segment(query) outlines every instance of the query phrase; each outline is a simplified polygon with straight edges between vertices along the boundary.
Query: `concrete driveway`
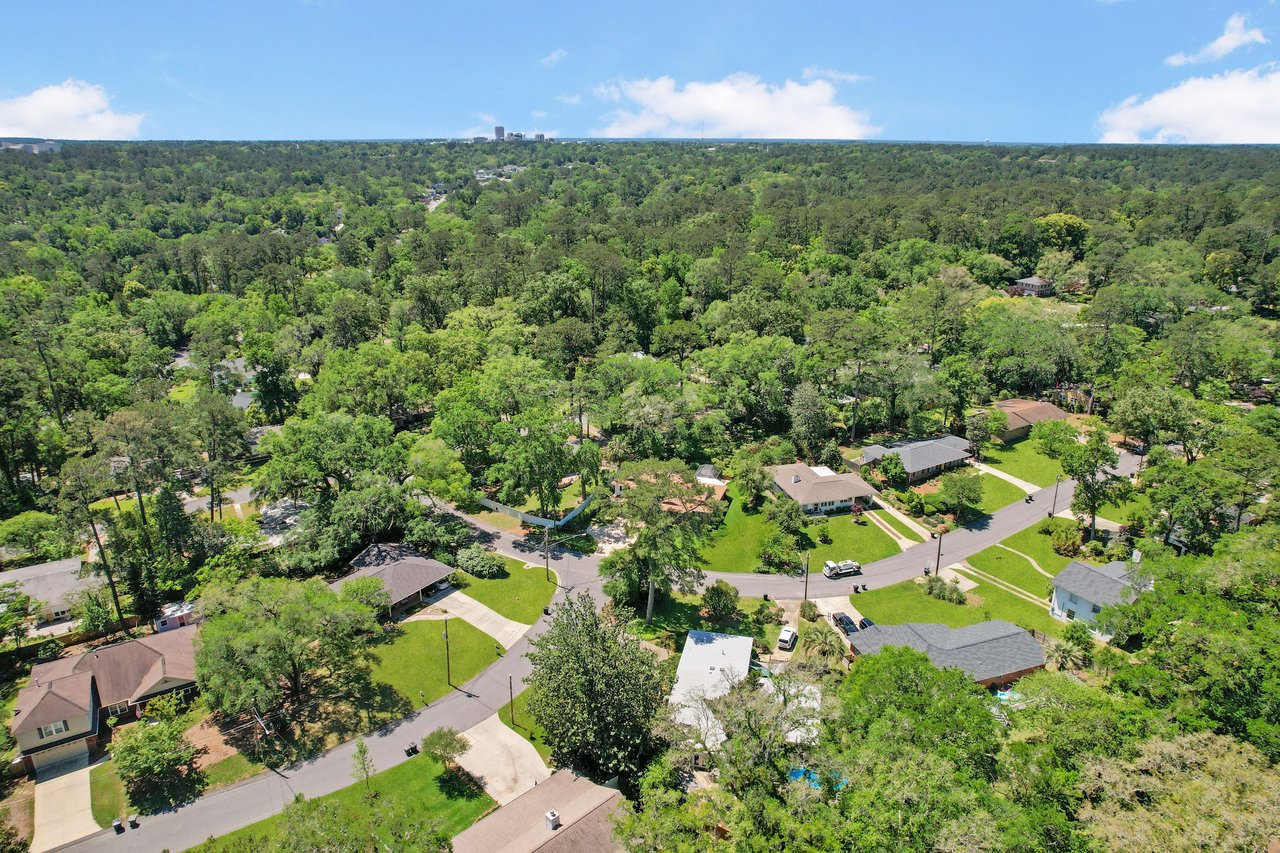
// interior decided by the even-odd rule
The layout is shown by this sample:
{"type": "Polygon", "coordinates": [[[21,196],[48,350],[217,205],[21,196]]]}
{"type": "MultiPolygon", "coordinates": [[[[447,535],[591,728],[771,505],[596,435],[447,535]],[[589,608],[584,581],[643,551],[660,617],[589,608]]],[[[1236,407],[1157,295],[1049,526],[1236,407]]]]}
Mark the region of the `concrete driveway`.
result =
{"type": "Polygon", "coordinates": [[[478,601],[455,589],[451,588],[432,601],[429,607],[407,618],[405,622],[440,618],[445,614],[460,618],[497,640],[504,648],[509,649],[523,638],[532,626],[514,621],[500,614],[478,601]]]}
{"type": "Polygon", "coordinates": [[[37,771],[34,799],[34,830],[30,853],[41,853],[101,831],[91,813],[90,777],[87,756],[81,756],[37,771]]]}
{"type": "Polygon", "coordinates": [[[548,777],[552,774],[531,744],[503,723],[496,714],[462,733],[471,744],[471,748],[458,760],[459,764],[481,782],[486,792],[503,806],[548,777]]]}

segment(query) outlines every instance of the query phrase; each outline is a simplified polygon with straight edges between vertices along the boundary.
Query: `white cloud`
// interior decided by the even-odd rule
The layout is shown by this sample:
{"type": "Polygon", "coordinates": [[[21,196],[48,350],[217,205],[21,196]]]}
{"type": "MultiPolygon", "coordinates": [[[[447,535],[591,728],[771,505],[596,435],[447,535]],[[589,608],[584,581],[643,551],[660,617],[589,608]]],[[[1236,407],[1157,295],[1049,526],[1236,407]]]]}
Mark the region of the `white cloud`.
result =
{"type": "Polygon", "coordinates": [[[578,94],[572,94],[570,95],[562,95],[556,96],[556,100],[567,105],[576,106],[582,103],[582,97],[578,94]]]}
{"type": "Polygon", "coordinates": [[[1100,141],[1104,143],[1280,143],[1280,67],[1270,65],[1250,70],[1234,70],[1206,77],[1194,77],[1145,100],[1133,96],[1104,112],[1098,120],[1103,132],[1100,141]]]}
{"type": "Polygon", "coordinates": [[[1235,14],[1228,19],[1223,34],[1193,54],[1177,53],[1166,58],[1165,63],[1175,67],[1221,59],[1239,48],[1252,44],[1267,44],[1268,41],[1260,28],[1246,29],[1246,17],[1241,14],[1235,14]]]}
{"type": "Polygon", "coordinates": [[[736,72],[719,81],[686,83],[682,88],[670,77],[622,81],[596,88],[596,94],[604,99],[629,102],[633,109],[619,109],[610,115],[608,125],[593,132],[595,136],[614,137],[802,138],[855,139],[878,134],[882,129],[871,124],[868,115],[837,102],[835,86],[827,79],[803,83],[788,80],[779,86],[764,83],[755,75],[736,72]]]}
{"type": "Polygon", "coordinates": [[[843,72],[828,68],[822,68],[810,65],[803,70],[802,75],[804,80],[823,79],[838,83],[855,83],[868,79],[863,75],[853,73],[843,72]]]}
{"type": "Polygon", "coordinates": [[[33,137],[46,137],[62,139],[129,139],[138,137],[143,113],[125,114],[111,112],[108,95],[102,87],[69,78],[62,83],[42,87],[26,95],[0,101],[0,136],[33,137]]]}
{"type": "Polygon", "coordinates": [[[545,67],[552,67],[567,57],[569,53],[563,48],[557,48],[539,60],[539,63],[545,67]]]}
{"type": "Polygon", "coordinates": [[[541,119],[545,118],[550,114],[544,110],[532,110],[531,113],[531,117],[535,119],[541,119]]]}

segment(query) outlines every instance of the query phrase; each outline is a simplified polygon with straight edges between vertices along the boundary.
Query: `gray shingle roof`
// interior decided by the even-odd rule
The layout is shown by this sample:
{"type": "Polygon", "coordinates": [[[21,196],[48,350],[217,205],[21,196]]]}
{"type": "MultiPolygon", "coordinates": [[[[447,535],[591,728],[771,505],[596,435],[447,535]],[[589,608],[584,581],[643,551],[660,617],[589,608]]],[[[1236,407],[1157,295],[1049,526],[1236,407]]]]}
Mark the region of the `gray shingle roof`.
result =
{"type": "Polygon", "coordinates": [[[874,496],[878,492],[855,473],[838,473],[822,476],[807,465],[796,463],[769,468],[776,487],[800,504],[813,504],[825,501],[841,501],[853,498],[874,496]]]}
{"type": "Polygon", "coordinates": [[[956,667],[961,669],[978,682],[1045,665],[1044,651],[1029,632],[1003,620],[992,620],[961,628],[927,623],[909,623],[868,628],[853,634],[849,640],[858,654],[873,654],[888,646],[905,646],[924,652],[938,668],[956,667]]]}
{"type": "Polygon", "coordinates": [[[909,475],[936,467],[953,463],[967,458],[971,455],[967,440],[951,435],[946,435],[933,439],[897,444],[888,446],[874,445],[865,448],[863,452],[863,462],[870,463],[878,461],[885,456],[896,453],[902,461],[904,469],[909,475]]]}
{"type": "Polygon", "coordinates": [[[368,547],[350,562],[356,570],[329,585],[336,591],[353,579],[363,577],[376,577],[382,580],[394,605],[452,574],[453,568],[436,560],[424,557],[415,549],[407,545],[379,543],[368,547]]]}
{"type": "Polygon", "coordinates": [[[73,593],[78,590],[100,586],[103,582],[101,578],[91,575],[80,577],[82,562],[79,556],[0,572],[0,583],[16,582],[25,594],[48,605],[51,610],[61,610],[66,608],[73,593]]]}
{"type": "Polygon", "coordinates": [[[1054,586],[1094,604],[1102,606],[1132,602],[1137,596],[1129,571],[1129,564],[1121,561],[1112,562],[1100,567],[1090,566],[1078,561],[1072,561],[1052,579],[1054,586]]]}

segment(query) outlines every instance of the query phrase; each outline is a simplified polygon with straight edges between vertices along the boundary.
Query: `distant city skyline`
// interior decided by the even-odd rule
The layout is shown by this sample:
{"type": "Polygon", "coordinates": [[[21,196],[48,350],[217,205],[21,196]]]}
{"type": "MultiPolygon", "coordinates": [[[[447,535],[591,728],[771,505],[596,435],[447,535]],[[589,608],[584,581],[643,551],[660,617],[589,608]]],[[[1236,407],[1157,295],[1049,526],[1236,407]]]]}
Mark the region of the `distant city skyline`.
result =
{"type": "Polygon", "coordinates": [[[1275,3],[1181,0],[1074,0],[1060,3],[808,2],[789,10],[718,0],[695,4],[659,0],[633,8],[574,1],[534,7],[518,4],[422,6],[408,1],[359,4],[349,0],[294,0],[264,5],[243,0],[208,6],[133,4],[127,10],[72,0],[57,7],[30,3],[5,9],[12,38],[0,60],[0,136],[69,139],[228,139],[491,138],[495,127],[554,138],[865,139],[916,141],[1280,143],[1280,10],[1275,3]]]}

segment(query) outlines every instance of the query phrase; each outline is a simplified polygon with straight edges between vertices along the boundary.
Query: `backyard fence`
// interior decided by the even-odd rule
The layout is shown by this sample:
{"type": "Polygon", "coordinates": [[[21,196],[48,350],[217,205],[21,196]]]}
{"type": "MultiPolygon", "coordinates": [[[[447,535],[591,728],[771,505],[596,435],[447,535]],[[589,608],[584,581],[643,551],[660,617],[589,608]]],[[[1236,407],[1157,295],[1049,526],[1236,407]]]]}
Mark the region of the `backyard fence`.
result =
{"type": "Polygon", "coordinates": [[[483,497],[478,500],[481,505],[491,510],[517,519],[525,524],[547,528],[560,528],[574,519],[592,502],[594,496],[589,494],[586,499],[571,511],[558,521],[537,516],[512,507],[507,506],[483,497]]]}

